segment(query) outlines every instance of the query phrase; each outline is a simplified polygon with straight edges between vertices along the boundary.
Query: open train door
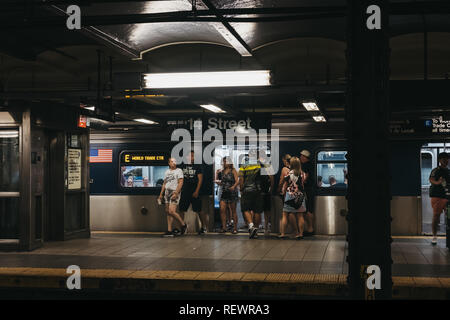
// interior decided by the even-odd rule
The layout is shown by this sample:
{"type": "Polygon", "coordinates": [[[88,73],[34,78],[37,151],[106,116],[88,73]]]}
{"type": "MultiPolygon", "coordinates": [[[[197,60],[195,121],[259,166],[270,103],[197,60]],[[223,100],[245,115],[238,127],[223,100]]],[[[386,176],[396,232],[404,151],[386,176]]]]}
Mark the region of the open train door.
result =
{"type": "MultiPolygon", "coordinates": [[[[420,155],[421,163],[421,186],[422,208],[422,233],[426,235],[432,235],[431,223],[432,225],[433,212],[429,195],[429,190],[430,186],[429,177],[432,170],[438,166],[438,162],[437,158],[439,153],[444,152],[450,152],[450,143],[429,143],[422,146],[420,155]]],[[[442,236],[446,234],[446,215],[442,215],[439,223],[438,234],[442,236]]]]}

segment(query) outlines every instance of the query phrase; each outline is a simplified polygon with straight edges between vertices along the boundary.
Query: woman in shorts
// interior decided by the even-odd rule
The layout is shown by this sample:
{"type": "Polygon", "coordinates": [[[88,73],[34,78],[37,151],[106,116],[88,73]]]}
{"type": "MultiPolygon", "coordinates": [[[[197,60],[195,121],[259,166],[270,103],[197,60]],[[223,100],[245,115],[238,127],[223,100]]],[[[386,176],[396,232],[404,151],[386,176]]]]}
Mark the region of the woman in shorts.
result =
{"type": "Polygon", "coordinates": [[[296,221],[295,217],[297,214],[298,223],[293,223],[294,230],[296,231],[296,239],[303,239],[304,219],[303,215],[306,211],[304,204],[304,191],[300,159],[296,157],[290,159],[290,170],[288,174],[284,179],[283,187],[284,201],[281,225],[280,224],[281,233],[279,238],[286,238],[285,233],[289,218],[290,221],[296,221]]]}
{"type": "Polygon", "coordinates": [[[227,226],[227,211],[229,207],[231,214],[231,218],[233,222],[233,228],[232,233],[237,234],[238,219],[236,209],[236,205],[238,197],[237,187],[239,183],[238,174],[229,158],[225,157],[222,159],[223,167],[219,175],[221,179],[216,181],[220,186],[220,213],[222,225],[221,233],[225,233],[227,226]]]}
{"type": "Polygon", "coordinates": [[[164,198],[166,212],[167,214],[168,231],[164,235],[164,237],[172,237],[175,235],[172,231],[172,223],[175,218],[181,225],[181,235],[185,234],[187,229],[187,224],[183,220],[176,210],[180,200],[180,196],[181,190],[183,183],[183,179],[184,175],[182,170],[176,167],[176,162],[174,158],[170,158],[168,164],[169,162],[169,169],[165,173],[164,177],[164,181],[159,198],[159,203],[164,198]]]}

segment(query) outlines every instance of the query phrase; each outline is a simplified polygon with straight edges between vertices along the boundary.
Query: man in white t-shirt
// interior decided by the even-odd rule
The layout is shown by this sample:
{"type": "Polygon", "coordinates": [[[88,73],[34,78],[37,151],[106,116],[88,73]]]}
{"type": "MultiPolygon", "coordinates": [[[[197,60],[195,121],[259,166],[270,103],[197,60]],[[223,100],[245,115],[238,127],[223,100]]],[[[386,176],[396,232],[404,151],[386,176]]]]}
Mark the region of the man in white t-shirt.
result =
{"type": "Polygon", "coordinates": [[[183,183],[183,171],[176,167],[176,161],[174,158],[170,158],[168,164],[169,162],[169,169],[165,173],[164,177],[164,181],[159,198],[159,201],[161,201],[164,195],[166,214],[167,212],[168,231],[163,235],[166,237],[173,237],[174,235],[172,231],[172,224],[174,217],[182,225],[181,230],[181,235],[185,234],[187,229],[187,225],[176,211],[178,205],[180,200],[180,194],[183,183]]]}

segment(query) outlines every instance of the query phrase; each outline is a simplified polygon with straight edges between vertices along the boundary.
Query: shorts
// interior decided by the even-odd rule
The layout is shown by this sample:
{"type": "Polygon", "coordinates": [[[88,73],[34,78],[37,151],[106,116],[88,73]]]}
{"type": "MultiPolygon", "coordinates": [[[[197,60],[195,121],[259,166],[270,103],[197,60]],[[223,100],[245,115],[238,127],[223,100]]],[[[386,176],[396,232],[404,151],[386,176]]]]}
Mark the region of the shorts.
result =
{"type": "Polygon", "coordinates": [[[312,213],[314,213],[315,205],[315,195],[313,190],[311,189],[305,189],[306,198],[305,199],[306,211],[312,213]]]}
{"type": "Polygon", "coordinates": [[[192,210],[197,213],[201,212],[202,207],[202,203],[200,197],[196,198],[192,197],[193,191],[185,190],[187,191],[182,191],[179,206],[179,210],[182,212],[186,212],[191,204],[192,204],[192,210]]]}
{"type": "Polygon", "coordinates": [[[252,191],[248,192],[243,192],[241,195],[241,201],[240,203],[242,212],[248,211],[252,211],[255,213],[261,213],[263,210],[263,199],[261,193],[258,191],[252,191]]]}
{"type": "Polygon", "coordinates": [[[263,211],[270,211],[271,209],[271,201],[272,195],[270,194],[262,194],[263,202],[263,211]]]}
{"type": "Polygon", "coordinates": [[[225,191],[225,193],[222,189],[220,197],[220,201],[222,201],[228,204],[237,202],[238,198],[238,193],[235,191],[225,191]]]}
{"type": "Polygon", "coordinates": [[[441,214],[446,207],[448,200],[444,198],[432,197],[431,198],[431,205],[433,209],[433,213],[436,214],[441,214]]]}
{"type": "Polygon", "coordinates": [[[180,196],[179,194],[175,200],[172,200],[172,196],[175,191],[176,190],[170,190],[166,189],[165,191],[164,198],[166,204],[171,205],[178,205],[180,200],[180,196]]]}

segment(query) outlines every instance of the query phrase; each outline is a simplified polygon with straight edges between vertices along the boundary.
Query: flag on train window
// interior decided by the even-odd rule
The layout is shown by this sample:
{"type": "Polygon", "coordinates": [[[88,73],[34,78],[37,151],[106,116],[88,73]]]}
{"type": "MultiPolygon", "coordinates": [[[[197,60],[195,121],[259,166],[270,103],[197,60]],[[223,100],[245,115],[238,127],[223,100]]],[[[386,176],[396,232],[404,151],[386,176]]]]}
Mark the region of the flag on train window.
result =
{"type": "Polygon", "coordinates": [[[90,155],[89,162],[92,163],[112,163],[112,158],[113,150],[111,149],[91,149],[90,151],[90,155]]]}

